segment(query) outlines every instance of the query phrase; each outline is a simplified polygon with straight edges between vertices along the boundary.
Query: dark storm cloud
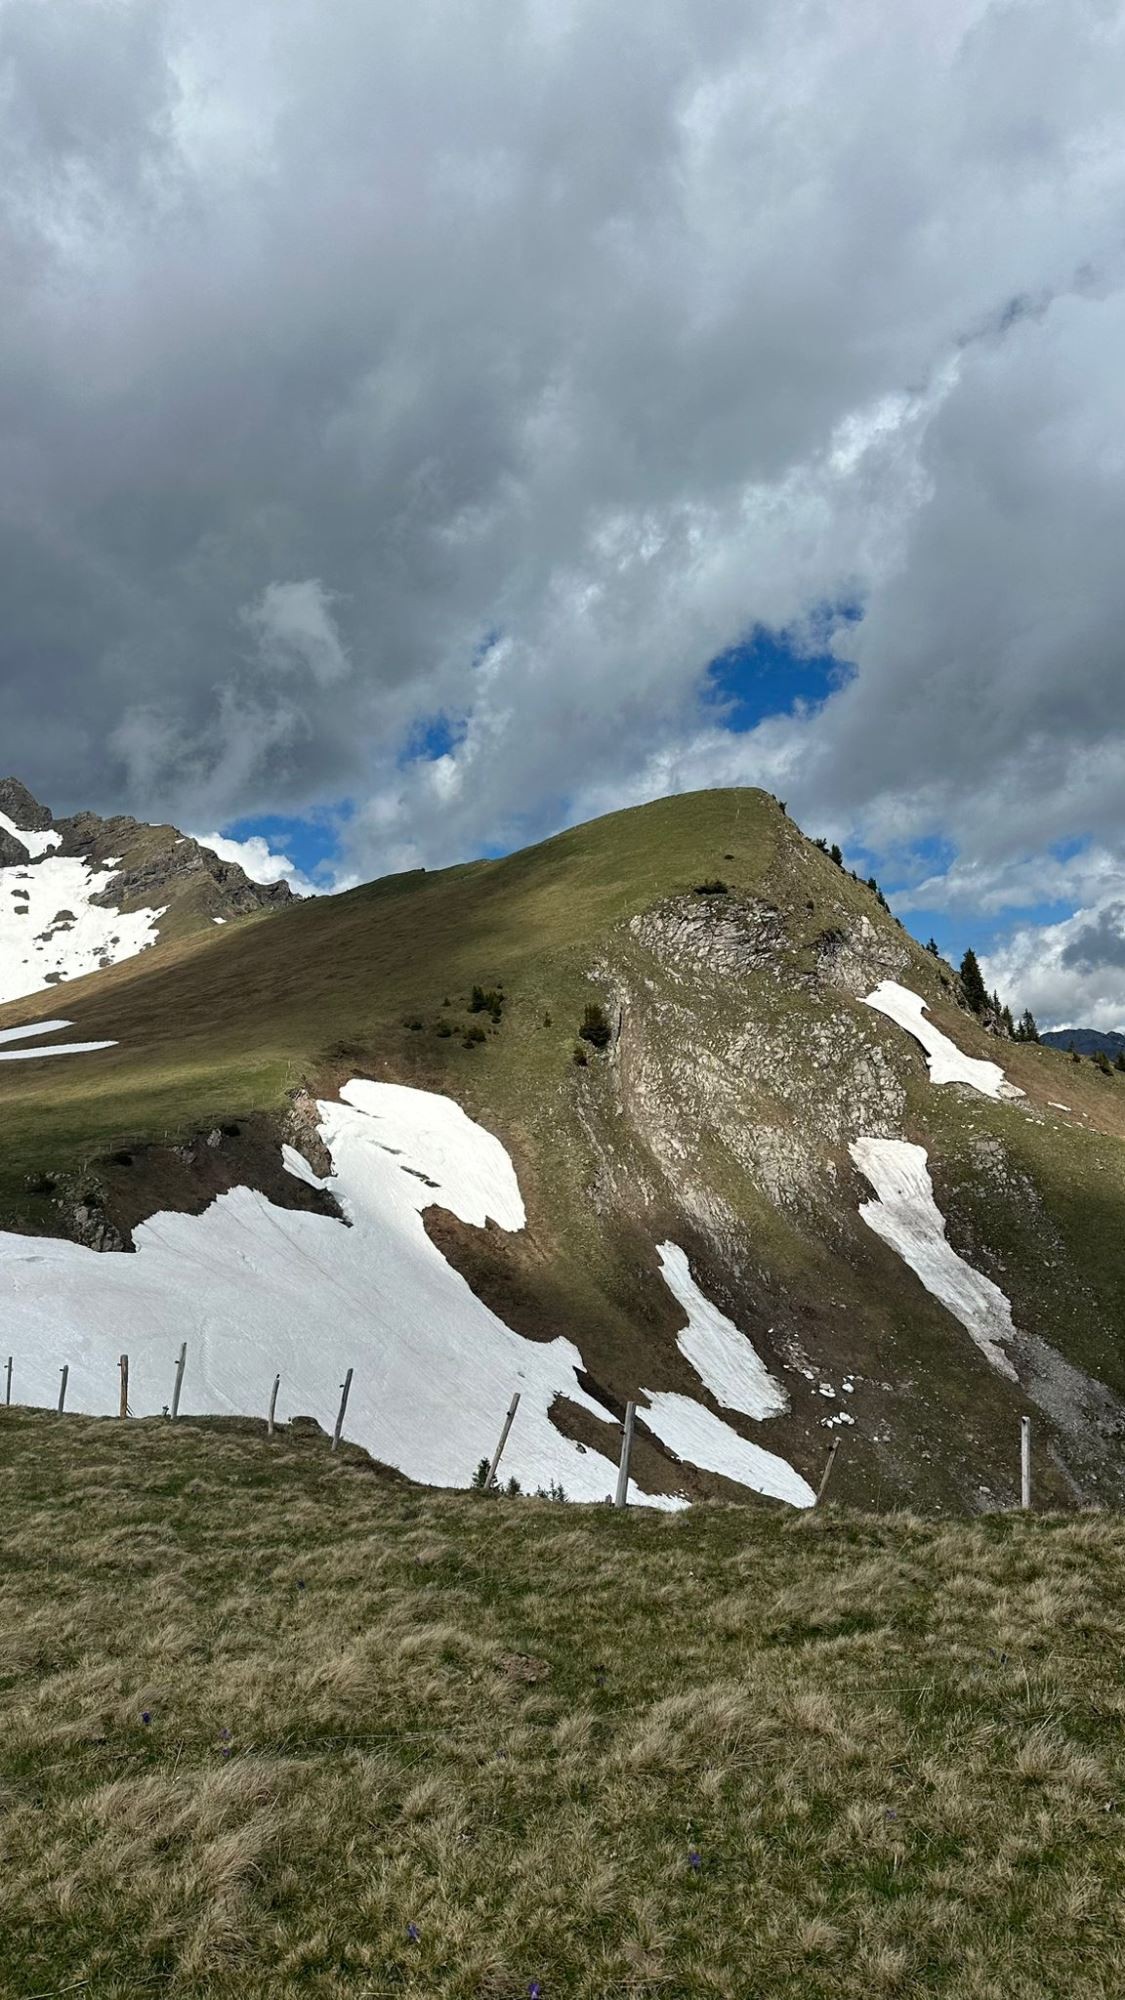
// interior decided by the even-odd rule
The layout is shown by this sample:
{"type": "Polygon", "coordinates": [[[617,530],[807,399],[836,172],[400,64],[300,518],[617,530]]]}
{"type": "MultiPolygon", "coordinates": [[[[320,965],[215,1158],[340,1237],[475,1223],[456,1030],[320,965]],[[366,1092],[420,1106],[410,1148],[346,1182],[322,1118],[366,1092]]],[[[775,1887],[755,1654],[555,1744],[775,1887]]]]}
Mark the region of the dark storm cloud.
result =
{"type": "Polygon", "coordinates": [[[210,823],[352,795],[355,866],[447,858],[515,830],[682,784],[760,779],[884,847],[943,830],[986,868],[1042,839],[1095,831],[1112,846],[1125,760],[1114,689],[1120,685],[1122,438],[1123,9],[1089,0],[838,6],[679,0],[616,10],[570,0],[308,4],[306,0],[0,0],[0,571],[3,755],[59,807],[88,801],[210,823]],[[866,608],[846,639],[861,671],[819,712],[735,740],[705,723],[697,698],[704,666],[755,622],[793,626],[845,598],[866,608]],[[438,762],[401,763],[420,717],[452,716],[456,745],[438,762]]]}

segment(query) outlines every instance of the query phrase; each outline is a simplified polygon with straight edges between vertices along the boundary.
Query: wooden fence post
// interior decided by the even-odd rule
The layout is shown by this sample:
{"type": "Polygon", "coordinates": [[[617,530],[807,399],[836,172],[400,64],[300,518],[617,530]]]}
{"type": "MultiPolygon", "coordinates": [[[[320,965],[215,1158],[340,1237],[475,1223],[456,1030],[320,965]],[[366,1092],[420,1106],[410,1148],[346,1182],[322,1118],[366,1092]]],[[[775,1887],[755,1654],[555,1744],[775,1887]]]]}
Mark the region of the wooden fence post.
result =
{"type": "Polygon", "coordinates": [[[277,1374],[274,1379],[269,1405],[267,1424],[267,1436],[273,1436],[275,1431],[275,1418],[276,1404],[280,1381],[280,1374],[277,1374]]]}
{"type": "Polygon", "coordinates": [[[1031,1419],[1025,1415],[1021,1420],[1021,1510],[1028,1511],[1031,1507],[1031,1419]]]}
{"type": "Polygon", "coordinates": [[[119,1361],[120,1382],[119,1399],[119,1416],[122,1420],[128,1416],[129,1358],[127,1354],[121,1354],[119,1361]]]}
{"type": "Polygon", "coordinates": [[[177,1362],[171,1408],[171,1418],[175,1420],[178,1414],[182,1385],[186,1362],[187,1345],[185,1340],[181,1347],[177,1362]]]}
{"type": "Polygon", "coordinates": [[[68,1364],[63,1364],[60,1371],[60,1388],[57,1408],[59,1413],[63,1414],[69,1369],[68,1364]]]}
{"type": "Polygon", "coordinates": [[[497,1445],[489,1466],[484,1491],[489,1492],[494,1481],[498,1465],[508,1437],[520,1400],[520,1395],[517,1391],[513,1397],[507,1413],[497,1445]]]}
{"type": "Polygon", "coordinates": [[[7,1408],[11,1403],[11,1393],[13,1362],[13,1358],[10,1354],[7,1359],[6,1374],[5,1405],[7,1408]]]}
{"type": "Polygon", "coordinates": [[[621,1508],[627,1507],[629,1476],[629,1468],[636,1412],[636,1402],[631,1400],[626,1403],[626,1409],[614,1506],[621,1508]]]}
{"type": "Polygon", "coordinates": [[[815,1503],[818,1507],[824,1497],[839,1448],[840,1440],[836,1437],[831,1444],[815,1503]]]}
{"type": "Polygon", "coordinates": [[[333,1435],[331,1448],[334,1452],[338,1448],[354,1370],[349,1366],[342,1386],[342,1391],[339,1409],[333,1435]]]}

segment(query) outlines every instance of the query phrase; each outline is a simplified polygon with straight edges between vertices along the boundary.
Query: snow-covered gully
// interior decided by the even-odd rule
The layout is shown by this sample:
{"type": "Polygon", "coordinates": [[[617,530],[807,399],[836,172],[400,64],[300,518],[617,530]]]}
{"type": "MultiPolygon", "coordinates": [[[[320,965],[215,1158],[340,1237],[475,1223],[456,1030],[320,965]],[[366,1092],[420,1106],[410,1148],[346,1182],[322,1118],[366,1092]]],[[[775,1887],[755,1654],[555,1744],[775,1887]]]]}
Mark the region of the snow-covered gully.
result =
{"type": "Polygon", "coordinates": [[[926,1052],[931,1080],[935,1085],[962,1083],[993,1099],[1023,1097],[1023,1091],[1008,1081],[1002,1068],[992,1061],[967,1056],[925,1015],[925,1002],[918,994],[892,980],[884,980],[865,999],[865,1004],[879,1011],[916,1039],[926,1052]]]}
{"type": "MultiPolygon", "coordinates": [[[[210,1414],[261,1412],[275,1371],[283,1378],[279,1415],[309,1413],[331,1426],[344,1370],[356,1368],[346,1431],[378,1458],[429,1484],[463,1486],[492,1447],[513,1390],[522,1398],[503,1469],[531,1490],[555,1482],[573,1499],[602,1500],[612,1492],[617,1470],[606,1456],[563,1437],[549,1416],[560,1395],[602,1419],[605,1411],[579,1384],[582,1355],[567,1339],[527,1341],[493,1314],[429,1239],[422,1211],[440,1205],[469,1225],[521,1230],[526,1218],[515,1172],[505,1148],[447,1097],[399,1086],[356,1081],[345,1086],[341,1102],[319,1104],[320,1131],[333,1160],[330,1187],[351,1227],[325,1215],[279,1208],[246,1187],[221,1195],[201,1217],[162,1212],[136,1229],[136,1254],[101,1254],[53,1239],[0,1234],[0,1285],[19,1401],[54,1404],[62,1365],[69,1365],[68,1407],[101,1414],[116,1409],[117,1356],[130,1352],[130,1402],[136,1413],[157,1413],[169,1401],[174,1358],[182,1339],[189,1345],[183,1407],[210,1414]]],[[[812,1492],[785,1460],[754,1445],[690,1398],[661,1393],[639,1412],[647,1426],[681,1457],[799,1506],[811,1504],[812,1492]]],[[[722,1363],[731,1407],[745,1410],[769,1379],[747,1341],[751,1361],[722,1363]]],[[[713,1326],[695,1364],[705,1383],[716,1384],[724,1334],[713,1326]]],[[[316,1180],[302,1156],[286,1148],[285,1165],[302,1179],[316,1180]]],[[[646,1496],[635,1496],[662,1507],[686,1504],[677,1496],[646,1496]]],[[[745,1337],[716,1314],[737,1342],[745,1337]]]]}
{"type": "Polygon", "coordinates": [[[982,1353],[999,1373],[1015,1381],[1017,1373],[1002,1346],[1015,1334],[1009,1299],[992,1281],[969,1265],[947,1242],[945,1222],[935,1200],[924,1147],[904,1141],[863,1136],[850,1145],[852,1158],[876,1191],[877,1199],[860,1204],[861,1219],[902,1257],[929,1292],[959,1320],[982,1353]]]}

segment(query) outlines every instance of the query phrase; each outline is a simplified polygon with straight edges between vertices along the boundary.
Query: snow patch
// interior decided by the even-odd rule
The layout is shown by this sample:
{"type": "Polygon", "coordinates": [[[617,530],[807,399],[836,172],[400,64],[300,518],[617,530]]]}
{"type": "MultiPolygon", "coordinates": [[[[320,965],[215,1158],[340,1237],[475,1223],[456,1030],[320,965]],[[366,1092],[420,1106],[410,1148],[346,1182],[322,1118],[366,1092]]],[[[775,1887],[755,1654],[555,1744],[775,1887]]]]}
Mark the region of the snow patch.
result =
{"type": "Polygon", "coordinates": [[[718,1403],[758,1420],[785,1412],[789,1401],[785,1388],[772,1377],[749,1339],[702,1292],[692,1277],[686,1253],[674,1243],[666,1242],[657,1247],[664,1280],[688,1316],[688,1326],[676,1335],[679,1348],[718,1403]]]}
{"type": "Polygon", "coordinates": [[[49,1044],[32,1048],[11,1049],[6,1044],[25,1041],[68,1028],[74,1024],[68,1020],[51,1020],[0,1031],[0,1061],[25,1060],[61,1055],[91,1052],[118,1045],[112,1041],[104,1041],[66,1044],[49,1044]]]}
{"type": "Polygon", "coordinates": [[[0,827],[16,838],[25,849],[31,859],[35,860],[60,845],[62,836],[54,831],[32,831],[21,829],[6,815],[0,812],[0,827]]]}
{"type": "MultiPolygon", "coordinates": [[[[345,1431],[380,1459],[425,1482],[465,1487],[482,1457],[491,1455],[513,1390],[522,1396],[502,1466],[526,1488],[559,1482],[571,1499],[603,1500],[615,1489],[616,1465],[564,1438],[549,1419],[560,1394],[602,1419],[605,1411],[578,1384],[582,1356],[569,1340],[535,1343],[511,1331],[485,1306],[430,1240],[421,1216],[435,1203],[479,1227],[489,1218],[506,1230],[523,1227],[524,1210],[511,1161],[502,1145],[448,1099],[398,1086],[357,1081],[346,1086],[344,1103],[320,1103],[320,1131],[335,1164],[327,1183],[353,1227],[326,1216],[277,1208],[255,1191],[239,1187],[219,1197],[203,1215],[158,1214],[135,1230],[135,1255],[105,1254],[51,1239],[0,1233],[0,1276],[19,1401],[54,1405],[61,1365],[69,1363],[68,1406],[95,1414],[116,1409],[117,1356],[129,1351],[131,1405],[137,1414],[157,1413],[169,1401],[178,1344],[188,1342],[183,1408],[210,1414],[264,1411],[274,1373],[281,1372],[281,1413],[310,1413],[330,1429],[345,1368],[356,1368],[345,1431]]],[[[309,1180],[308,1164],[287,1148],[286,1165],[309,1180]]],[[[638,1496],[666,1509],[686,1504],[676,1496],[638,1496]]]]}
{"type": "Polygon", "coordinates": [[[862,1136],[849,1146],[853,1160],[875,1189],[878,1199],[860,1204],[861,1219],[902,1257],[929,1292],[957,1318],[994,1368],[1009,1379],[1016,1380],[1016,1371],[1001,1346],[1015,1335],[1009,1300],[990,1279],[973,1269],[947,1242],[945,1221],[936,1205],[924,1147],[909,1142],[862,1136]]]}
{"type": "MultiPolygon", "coordinates": [[[[164,909],[143,909],[128,913],[94,904],[91,898],[104,892],[114,879],[113,869],[96,870],[82,859],[54,856],[41,849],[45,857],[28,866],[18,864],[0,869],[0,1003],[36,992],[128,958],[157,942],[157,925],[164,909]]],[[[29,836],[16,829],[17,839],[58,843],[59,835],[29,836]]]]}
{"type": "Polygon", "coordinates": [[[646,1427],[681,1459],[697,1467],[722,1474],[752,1490],[804,1509],[816,1504],[813,1489],[785,1459],[742,1438],[732,1427],[690,1398],[677,1393],[644,1391],[651,1406],[638,1412],[646,1427]]]}
{"type": "Polygon", "coordinates": [[[935,1085],[961,1082],[992,1098],[1019,1098],[1026,1093],[1009,1083],[1002,1068],[994,1062],[967,1056],[925,1014],[925,1003],[921,997],[894,981],[884,979],[863,1002],[885,1015],[917,1040],[926,1052],[931,1080],[935,1085]]]}

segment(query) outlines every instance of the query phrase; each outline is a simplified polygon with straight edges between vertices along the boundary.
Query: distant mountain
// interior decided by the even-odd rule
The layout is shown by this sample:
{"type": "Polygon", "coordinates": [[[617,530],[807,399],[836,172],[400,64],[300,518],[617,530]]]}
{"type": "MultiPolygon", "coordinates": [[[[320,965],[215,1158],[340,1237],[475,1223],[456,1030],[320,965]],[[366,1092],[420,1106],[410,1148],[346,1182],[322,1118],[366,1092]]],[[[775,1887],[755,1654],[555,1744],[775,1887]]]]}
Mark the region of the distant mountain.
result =
{"type": "Polygon", "coordinates": [[[87,811],[57,819],[16,778],[0,779],[0,1004],[106,968],[157,944],[289,902],[293,898],[287,884],[255,885],[240,866],[225,861],[171,825],[149,825],[123,815],[105,819],[87,811]]]}
{"type": "Polygon", "coordinates": [[[1103,1032],[1085,1028],[1070,1028],[1041,1033],[1041,1042],[1053,1048],[1068,1050],[1072,1048],[1081,1055],[1090,1057],[1102,1051],[1113,1060],[1125,1050],[1125,1033],[1114,1031],[1103,1032]]]}

